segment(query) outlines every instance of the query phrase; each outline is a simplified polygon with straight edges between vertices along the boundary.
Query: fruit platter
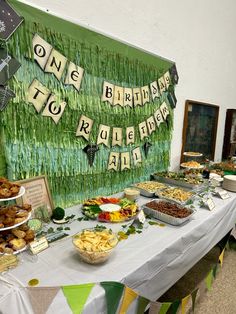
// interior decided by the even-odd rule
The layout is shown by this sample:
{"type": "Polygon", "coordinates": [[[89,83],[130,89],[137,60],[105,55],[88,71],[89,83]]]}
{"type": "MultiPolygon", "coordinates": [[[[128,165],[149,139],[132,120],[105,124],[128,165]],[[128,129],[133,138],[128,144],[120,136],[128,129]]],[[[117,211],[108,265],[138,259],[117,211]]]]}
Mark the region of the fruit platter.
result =
{"type": "Polygon", "coordinates": [[[126,198],[122,198],[100,197],[89,199],[83,203],[82,210],[83,214],[91,219],[100,221],[113,223],[126,221],[135,218],[139,211],[138,205],[133,201],[126,198]]]}

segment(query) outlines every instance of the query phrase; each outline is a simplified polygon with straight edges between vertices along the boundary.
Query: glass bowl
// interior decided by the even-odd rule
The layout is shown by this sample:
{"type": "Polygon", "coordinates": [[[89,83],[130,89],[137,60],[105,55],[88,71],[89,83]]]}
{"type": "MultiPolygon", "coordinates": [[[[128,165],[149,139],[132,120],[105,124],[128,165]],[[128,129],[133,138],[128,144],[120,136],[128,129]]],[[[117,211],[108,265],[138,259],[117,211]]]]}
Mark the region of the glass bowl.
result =
{"type": "Polygon", "coordinates": [[[72,241],[73,244],[81,259],[87,263],[92,264],[97,264],[105,262],[109,257],[118,243],[118,239],[115,233],[108,229],[98,229],[95,228],[91,229],[85,229],[73,236],[72,241]]]}

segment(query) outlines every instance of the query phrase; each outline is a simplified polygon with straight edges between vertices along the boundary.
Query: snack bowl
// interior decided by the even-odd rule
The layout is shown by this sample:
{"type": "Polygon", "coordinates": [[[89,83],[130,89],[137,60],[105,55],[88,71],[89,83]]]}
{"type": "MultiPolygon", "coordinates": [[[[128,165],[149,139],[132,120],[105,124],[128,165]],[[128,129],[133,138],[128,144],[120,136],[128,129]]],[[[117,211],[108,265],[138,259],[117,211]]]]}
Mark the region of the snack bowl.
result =
{"type": "Polygon", "coordinates": [[[127,188],[125,189],[124,190],[124,196],[128,199],[133,201],[137,200],[137,199],[140,195],[140,191],[136,189],[132,188],[127,188]]]}
{"type": "Polygon", "coordinates": [[[73,244],[81,259],[85,262],[91,264],[99,264],[105,262],[110,256],[116,246],[118,242],[118,239],[115,233],[108,229],[93,228],[91,229],[84,229],[80,232],[73,236],[72,241],[73,244]]]}

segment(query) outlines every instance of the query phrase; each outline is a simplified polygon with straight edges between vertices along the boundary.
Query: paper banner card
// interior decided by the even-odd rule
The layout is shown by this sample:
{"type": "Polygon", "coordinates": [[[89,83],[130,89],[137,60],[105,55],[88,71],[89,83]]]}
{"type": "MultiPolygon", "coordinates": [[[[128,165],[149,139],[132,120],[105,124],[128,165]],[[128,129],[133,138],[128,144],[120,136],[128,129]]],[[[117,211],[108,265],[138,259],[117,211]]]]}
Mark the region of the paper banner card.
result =
{"type": "Polygon", "coordinates": [[[117,146],[115,145],[122,146],[122,128],[113,128],[112,133],[112,146],[117,146]]]}
{"type": "Polygon", "coordinates": [[[42,113],[43,116],[51,117],[56,124],[58,123],[64,111],[67,104],[65,103],[67,102],[62,102],[58,103],[56,98],[55,95],[51,95],[48,100],[46,105],[42,113]]]}
{"type": "Polygon", "coordinates": [[[150,88],[152,96],[153,101],[156,99],[154,98],[159,98],[159,92],[158,88],[157,81],[153,81],[150,85],[150,88]]]}
{"type": "Polygon", "coordinates": [[[133,126],[129,127],[127,127],[126,130],[126,145],[133,144],[135,141],[135,131],[133,126]]]}
{"type": "Polygon", "coordinates": [[[166,89],[165,81],[164,76],[160,77],[158,80],[158,84],[160,92],[161,95],[166,89]]]}
{"type": "Polygon", "coordinates": [[[156,122],[157,126],[158,128],[162,122],[164,122],[160,109],[157,109],[154,113],[154,118],[156,122]]]}
{"type": "Polygon", "coordinates": [[[134,107],[138,106],[142,106],[142,100],[141,89],[139,88],[133,88],[133,95],[134,107]]]}
{"type": "Polygon", "coordinates": [[[28,90],[27,99],[28,102],[33,104],[35,108],[38,113],[40,112],[43,106],[47,101],[48,98],[51,93],[49,90],[36,79],[34,79],[31,84],[28,90]]]}
{"type": "Polygon", "coordinates": [[[53,73],[59,81],[61,78],[67,62],[67,58],[65,57],[55,49],[52,49],[51,53],[49,57],[46,65],[44,71],[46,72],[53,73]]]}
{"type": "Polygon", "coordinates": [[[8,80],[12,78],[13,76],[17,71],[21,65],[19,61],[9,55],[8,54],[6,50],[2,48],[0,48],[0,85],[5,85],[8,81],[8,80]]]}
{"type": "Polygon", "coordinates": [[[97,145],[102,144],[106,145],[108,148],[109,144],[110,127],[111,126],[108,126],[100,124],[98,134],[97,141],[97,145]]]}
{"type": "Polygon", "coordinates": [[[7,2],[8,1],[3,1],[1,0],[0,11],[0,40],[2,40],[7,41],[16,30],[23,21],[23,17],[19,16],[16,12],[7,2]]]}
{"type": "Polygon", "coordinates": [[[168,71],[164,74],[164,78],[166,89],[168,89],[170,84],[171,84],[171,80],[169,71],[168,71]]]}
{"type": "Polygon", "coordinates": [[[112,169],[116,171],[118,171],[119,164],[119,160],[120,154],[119,152],[110,152],[108,164],[108,170],[112,170],[112,169]]]}
{"type": "Polygon", "coordinates": [[[114,91],[114,95],[113,104],[114,106],[117,105],[123,106],[124,102],[124,91],[123,87],[115,86],[114,91]]]}
{"type": "Polygon", "coordinates": [[[149,135],[150,135],[156,130],[156,126],[155,121],[153,116],[150,116],[147,120],[147,122],[146,120],[149,135]]]}
{"type": "Polygon", "coordinates": [[[37,34],[35,34],[32,41],[34,57],[34,60],[36,60],[40,67],[44,70],[46,64],[53,47],[37,34]]]}
{"type": "Polygon", "coordinates": [[[84,69],[71,62],[70,61],[67,71],[67,73],[64,84],[73,85],[76,89],[78,91],[80,90],[81,82],[83,77],[84,71],[84,69]]]}
{"type": "Polygon", "coordinates": [[[114,84],[110,84],[109,82],[104,81],[103,86],[102,102],[103,101],[108,101],[111,105],[113,104],[114,90],[114,84]]]}
{"type": "Polygon", "coordinates": [[[124,106],[128,106],[132,108],[133,106],[133,93],[132,88],[124,88],[124,106]]]}
{"type": "Polygon", "coordinates": [[[144,122],[139,123],[139,131],[141,140],[145,138],[146,137],[148,137],[148,131],[146,121],[142,121],[144,122]]]}
{"type": "Polygon", "coordinates": [[[150,94],[149,87],[147,86],[142,86],[144,87],[141,87],[142,100],[143,106],[145,103],[149,103],[150,99],[150,94]]]}
{"type": "Polygon", "coordinates": [[[135,166],[140,163],[142,162],[141,151],[140,152],[140,147],[138,147],[132,150],[134,164],[135,166]]]}
{"type": "Polygon", "coordinates": [[[81,115],[77,129],[76,134],[76,136],[80,136],[84,137],[88,142],[90,135],[93,124],[93,120],[83,115],[81,115]]]}
{"type": "Polygon", "coordinates": [[[169,114],[170,113],[167,105],[164,101],[160,107],[160,110],[165,121],[167,118],[167,117],[169,114]]]}
{"type": "Polygon", "coordinates": [[[123,152],[120,154],[121,164],[121,171],[125,170],[126,169],[130,169],[130,153],[128,152],[123,152]]]}
{"type": "Polygon", "coordinates": [[[6,107],[11,98],[14,98],[15,97],[15,93],[10,89],[6,86],[0,86],[0,111],[3,111],[6,107]]]}
{"type": "Polygon", "coordinates": [[[60,287],[26,287],[29,296],[30,302],[32,306],[34,313],[35,314],[39,314],[46,313],[60,289],[60,287]]]}

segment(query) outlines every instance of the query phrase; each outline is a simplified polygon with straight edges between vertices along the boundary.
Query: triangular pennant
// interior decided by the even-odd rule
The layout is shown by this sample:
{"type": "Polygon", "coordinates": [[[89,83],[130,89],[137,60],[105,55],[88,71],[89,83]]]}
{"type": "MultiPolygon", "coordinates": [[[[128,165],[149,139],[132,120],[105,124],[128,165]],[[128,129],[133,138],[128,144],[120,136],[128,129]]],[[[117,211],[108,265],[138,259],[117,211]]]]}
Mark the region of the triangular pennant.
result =
{"type": "Polygon", "coordinates": [[[95,157],[96,152],[100,149],[99,148],[96,144],[88,144],[87,146],[83,148],[83,150],[87,155],[89,166],[92,167],[93,165],[93,164],[95,157]]]}
{"type": "Polygon", "coordinates": [[[171,306],[170,310],[172,314],[176,314],[178,310],[179,306],[181,302],[180,300],[176,300],[178,301],[174,301],[171,306]]]}
{"type": "Polygon", "coordinates": [[[222,268],[223,265],[223,261],[224,257],[225,248],[224,248],[219,257],[219,262],[222,268]]]}
{"type": "Polygon", "coordinates": [[[196,299],[198,291],[198,289],[194,290],[196,291],[193,291],[191,295],[192,299],[192,312],[194,313],[196,299]]]}
{"type": "Polygon", "coordinates": [[[205,280],[206,285],[208,290],[210,290],[212,285],[213,275],[213,270],[211,270],[208,274],[205,280]]]}
{"type": "Polygon", "coordinates": [[[100,285],[104,288],[105,292],[107,307],[107,314],[112,314],[116,313],[124,288],[124,286],[122,283],[116,282],[101,282],[100,285]]]}
{"type": "Polygon", "coordinates": [[[45,314],[47,311],[53,300],[57,294],[60,289],[60,287],[27,287],[27,292],[28,290],[29,297],[34,313],[35,314],[45,314]]]}
{"type": "Polygon", "coordinates": [[[159,311],[159,314],[166,314],[172,303],[170,302],[166,302],[168,303],[162,303],[162,305],[159,311]]]}
{"type": "Polygon", "coordinates": [[[139,296],[138,301],[137,310],[136,314],[142,314],[144,313],[146,308],[150,301],[150,300],[147,299],[141,296],[139,296]]]}
{"type": "Polygon", "coordinates": [[[181,314],[185,314],[186,306],[189,300],[190,296],[191,295],[188,295],[182,299],[181,302],[181,314]]]}
{"type": "Polygon", "coordinates": [[[216,264],[213,269],[213,277],[216,278],[217,268],[218,270],[218,265],[216,264]]]}
{"type": "Polygon", "coordinates": [[[63,286],[62,289],[64,294],[71,309],[73,313],[74,314],[78,314],[82,313],[83,308],[91,291],[94,285],[95,284],[91,283],[89,284],[75,285],[67,286],[63,286]]]}
{"type": "Polygon", "coordinates": [[[134,300],[137,296],[137,293],[130,288],[126,286],[125,289],[123,298],[119,313],[122,314],[126,313],[130,305],[134,300]]]}
{"type": "Polygon", "coordinates": [[[11,98],[15,97],[15,95],[13,91],[6,86],[0,86],[0,111],[3,111],[6,107],[11,98]]]}
{"type": "Polygon", "coordinates": [[[158,302],[150,302],[149,314],[158,314],[162,306],[162,303],[158,302]]]}

